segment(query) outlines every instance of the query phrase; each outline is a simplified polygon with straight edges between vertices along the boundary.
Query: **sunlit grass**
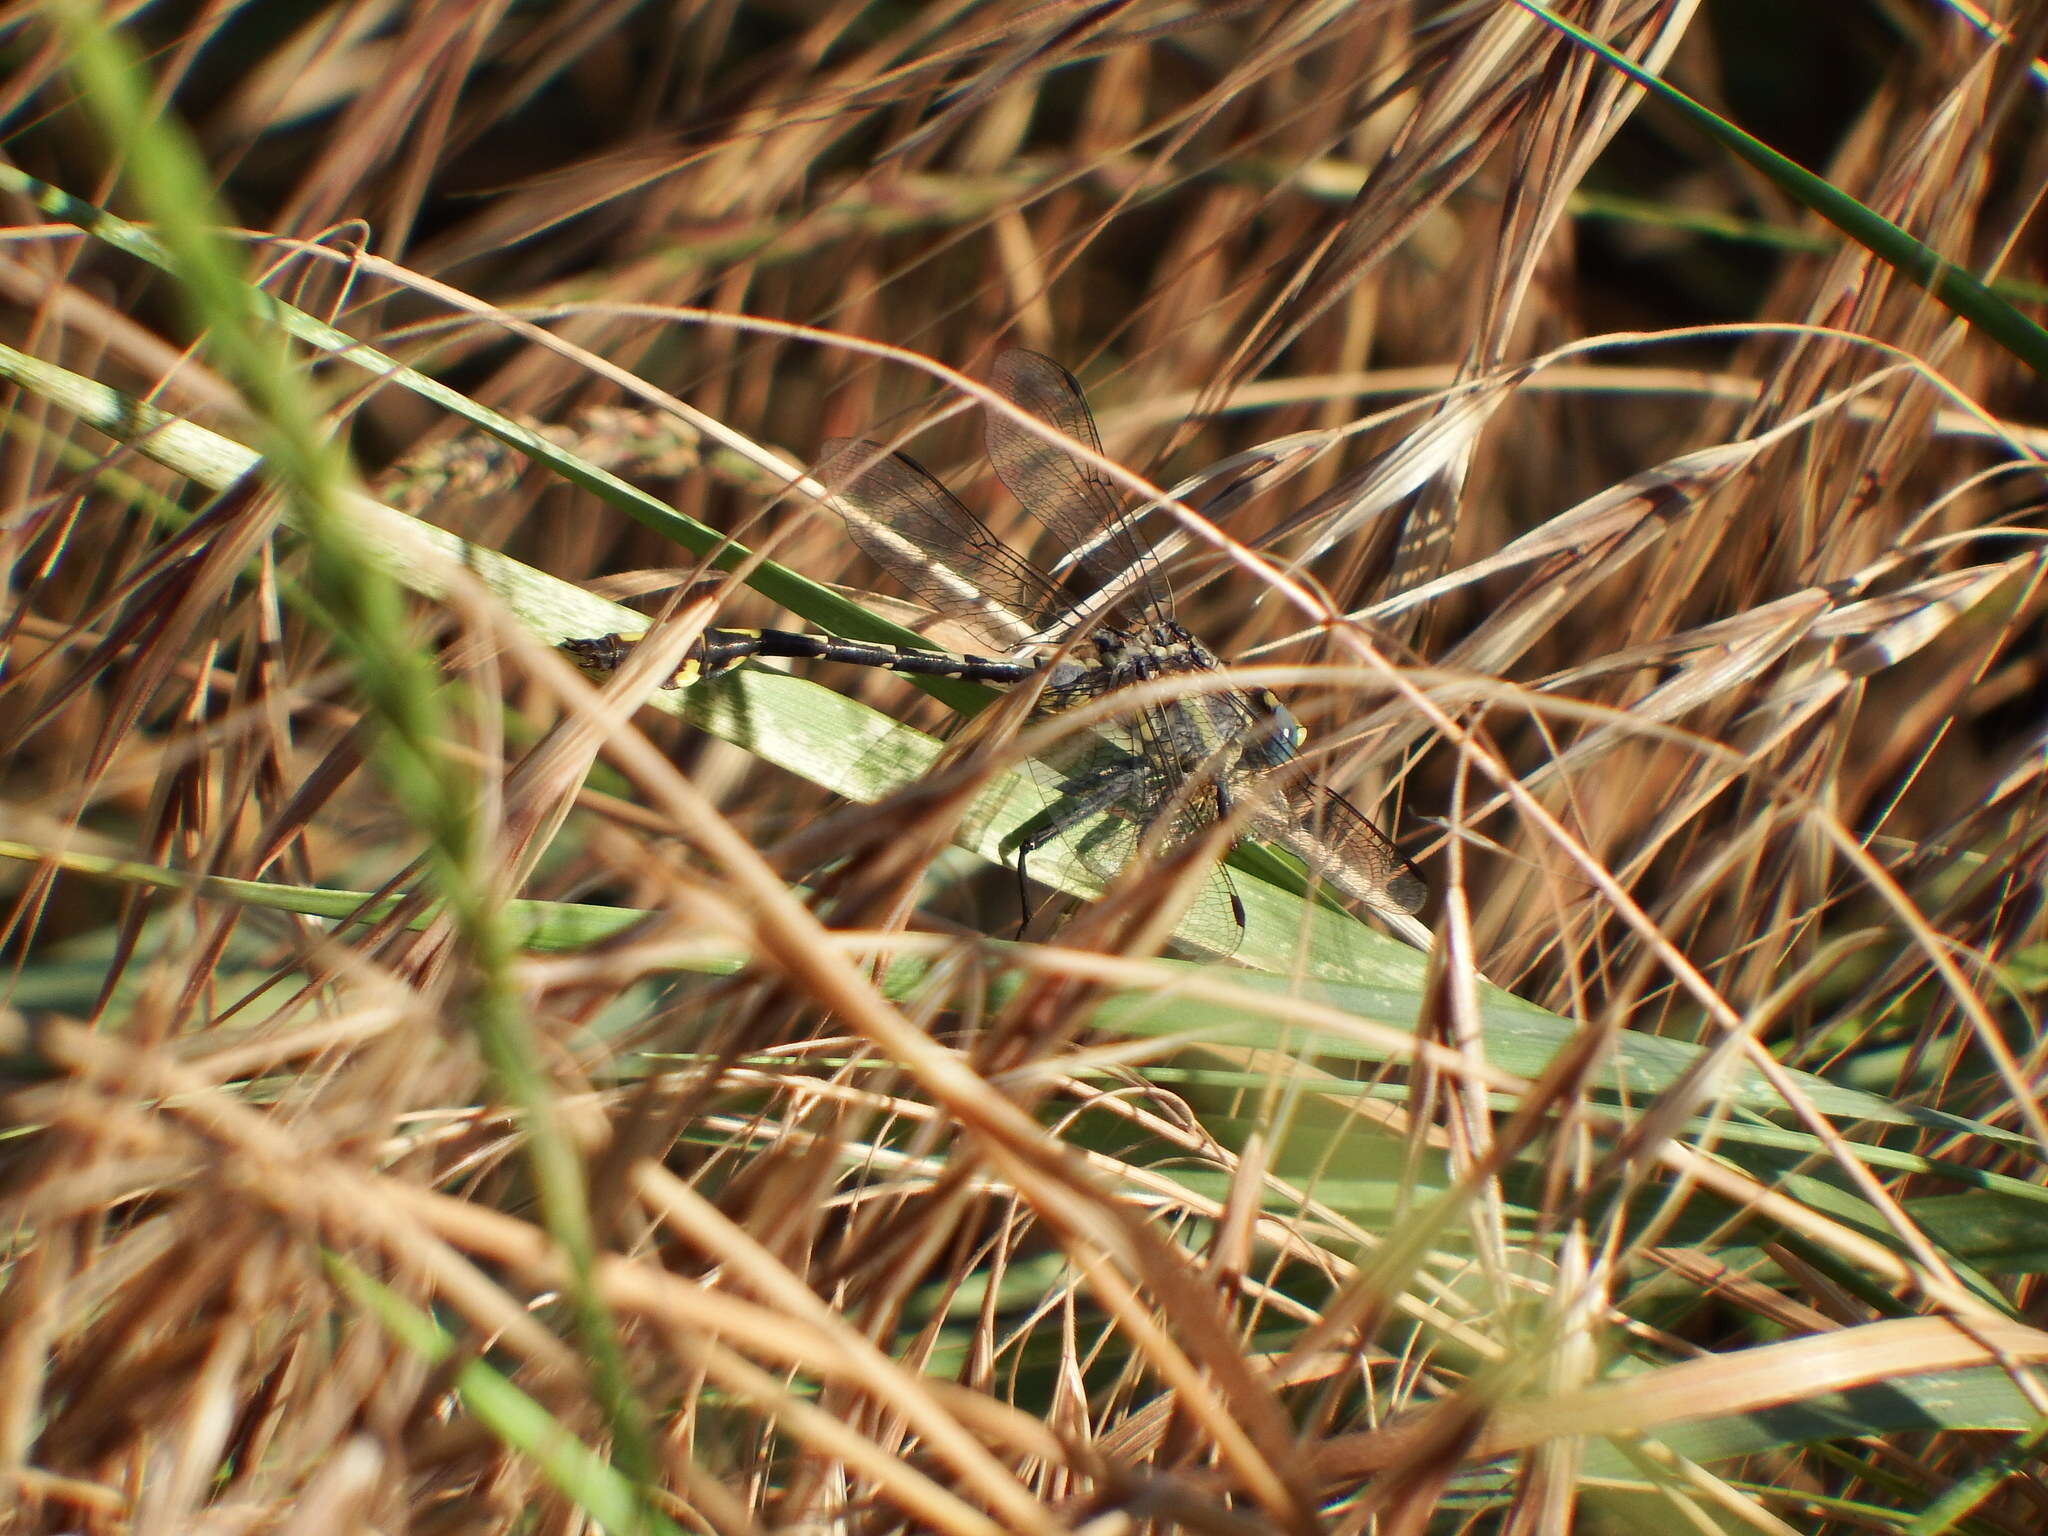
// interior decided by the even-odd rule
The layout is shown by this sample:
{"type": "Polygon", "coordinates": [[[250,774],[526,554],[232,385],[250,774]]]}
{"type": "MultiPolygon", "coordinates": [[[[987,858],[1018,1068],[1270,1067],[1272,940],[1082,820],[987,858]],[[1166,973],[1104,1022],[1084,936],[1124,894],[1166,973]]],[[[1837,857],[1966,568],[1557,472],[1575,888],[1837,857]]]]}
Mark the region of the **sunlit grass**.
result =
{"type": "Polygon", "coordinates": [[[10,244],[9,609],[0,857],[11,899],[0,1432],[24,1529],[768,1529],[1664,1529],[2029,1529],[2041,1205],[2041,547],[2027,317],[1991,297],[2033,291],[2032,97],[2003,89],[1977,32],[1887,38],[1883,69],[1946,86],[1757,105],[1758,54],[1802,39],[1646,31],[1605,41],[1813,168],[1796,186],[1512,6],[1442,14],[1420,32],[1372,8],[1077,12],[1019,4],[953,19],[916,7],[605,16],[578,6],[516,10],[456,39],[432,20],[171,38],[138,12],[126,63],[84,7],[52,7],[5,179],[27,223],[10,244]],[[693,690],[593,689],[552,648],[563,637],[785,618],[880,642],[919,635],[800,477],[830,436],[902,437],[1013,544],[1029,526],[981,472],[974,406],[1000,344],[1055,354],[1086,379],[1126,486],[1182,487],[1179,610],[1204,641],[1306,721],[1319,774],[1373,810],[1429,875],[1428,953],[1290,889],[1283,864],[1238,857],[1246,930],[1204,933],[1155,878],[1112,889],[1045,859],[1021,914],[1012,846],[1049,791],[1002,752],[956,752],[985,690],[759,667],[693,690]],[[1699,229],[1782,230],[1774,264],[1699,229]],[[1839,235],[1793,211],[1840,198],[1839,235]]]}

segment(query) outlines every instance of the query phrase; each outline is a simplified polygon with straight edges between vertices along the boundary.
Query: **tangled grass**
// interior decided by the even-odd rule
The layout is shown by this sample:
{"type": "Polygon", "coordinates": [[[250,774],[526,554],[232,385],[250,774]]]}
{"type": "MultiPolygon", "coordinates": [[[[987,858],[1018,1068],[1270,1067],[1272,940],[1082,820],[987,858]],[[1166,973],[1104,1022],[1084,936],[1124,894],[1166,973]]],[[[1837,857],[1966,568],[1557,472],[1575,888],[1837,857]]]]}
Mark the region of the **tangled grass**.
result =
{"type": "Polygon", "coordinates": [[[2015,35],[1931,9],[1775,91],[1765,66],[1809,57],[1808,19],[1660,4],[1558,7],[1628,58],[1778,139],[1897,230],[1801,213],[1817,197],[1519,6],[1113,5],[597,7],[209,10],[187,29],[147,8],[112,35],[75,4],[27,20],[10,89],[7,572],[0,823],[9,905],[0,1475],[22,1531],[230,1531],[2039,1529],[2040,1367],[2044,762],[2040,336],[2040,17],[2015,35]],[[1255,849],[1234,859],[1249,927],[1205,946],[1192,858],[1018,902],[1001,847],[1032,793],[1004,710],[942,749],[970,691],[752,668],[696,690],[651,689],[700,626],[799,616],[865,639],[904,633],[842,529],[796,483],[826,437],[906,435],[1017,546],[1029,524],[979,476],[971,404],[1005,342],[1057,354],[1087,379],[1127,490],[1150,494],[1190,628],[1309,723],[1318,773],[1394,830],[1436,890],[1414,947],[1300,893],[1255,849]],[[595,690],[553,645],[654,619],[646,666],[595,690]]]}

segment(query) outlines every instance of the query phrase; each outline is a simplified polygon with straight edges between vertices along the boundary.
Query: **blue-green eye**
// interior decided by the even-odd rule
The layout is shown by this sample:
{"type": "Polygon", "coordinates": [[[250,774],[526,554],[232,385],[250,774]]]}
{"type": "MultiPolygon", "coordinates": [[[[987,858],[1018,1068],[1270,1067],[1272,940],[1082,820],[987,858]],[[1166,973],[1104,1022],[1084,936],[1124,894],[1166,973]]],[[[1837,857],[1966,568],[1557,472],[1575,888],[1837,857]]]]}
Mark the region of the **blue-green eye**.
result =
{"type": "Polygon", "coordinates": [[[1299,755],[1307,736],[1305,728],[1269,689],[1250,690],[1250,696],[1260,712],[1259,724],[1243,756],[1267,767],[1276,767],[1299,755]]]}
{"type": "Polygon", "coordinates": [[[1299,755],[1309,736],[1307,728],[1275,697],[1270,700],[1275,723],[1275,740],[1285,744],[1290,756],[1299,755]]]}

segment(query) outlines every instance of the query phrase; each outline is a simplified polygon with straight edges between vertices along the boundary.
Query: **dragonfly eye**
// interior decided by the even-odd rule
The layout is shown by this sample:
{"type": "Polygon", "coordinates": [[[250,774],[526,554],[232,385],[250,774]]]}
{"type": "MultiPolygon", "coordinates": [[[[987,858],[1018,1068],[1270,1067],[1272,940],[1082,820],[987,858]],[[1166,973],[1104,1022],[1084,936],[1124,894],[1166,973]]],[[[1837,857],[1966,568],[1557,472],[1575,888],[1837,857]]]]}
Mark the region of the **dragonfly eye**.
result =
{"type": "Polygon", "coordinates": [[[1271,690],[1259,689],[1256,693],[1257,702],[1269,719],[1265,736],[1283,756],[1297,756],[1308,739],[1308,731],[1271,690]]]}
{"type": "Polygon", "coordinates": [[[1247,735],[1239,757],[1248,767],[1259,772],[1279,767],[1300,754],[1308,733],[1298,720],[1270,690],[1260,688],[1247,691],[1245,696],[1256,709],[1257,717],[1247,735]]]}

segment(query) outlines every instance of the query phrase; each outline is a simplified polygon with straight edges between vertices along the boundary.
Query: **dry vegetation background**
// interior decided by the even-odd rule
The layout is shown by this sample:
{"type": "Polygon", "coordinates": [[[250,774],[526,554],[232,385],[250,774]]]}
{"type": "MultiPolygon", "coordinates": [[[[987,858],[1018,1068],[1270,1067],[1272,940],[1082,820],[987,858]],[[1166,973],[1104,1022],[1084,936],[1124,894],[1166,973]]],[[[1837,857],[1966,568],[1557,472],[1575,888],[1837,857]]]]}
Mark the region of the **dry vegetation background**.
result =
{"type": "MultiPolygon", "coordinates": [[[[960,804],[914,788],[857,811],[817,786],[864,764],[837,726],[782,766],[587,689],[547,647],[592,622],[571,600],[455,583],[392,623],[301,499],[166,469],[151,430],[97,433],[34,385],[11,396],[5,436],[6,1139],[0,1141],[0,1501],[9,1530],[96,1531],[1053,1530],[2042,1530],[2041,1155],[2043,635],[2040,382],[2024,365],[1514,5],[1286,4],[1282,3],[152,6],[129,18],[151,92],[185,128],[267,291],[818,582],[877,585],[834,521],[781,490],[759,449],[805,464],[828,435],[900,431],[960,394],[877,343],[977,380],[1007,343],[1055,354],[1088,382],[1111,454],[1160,486],[1237,454],[1258,473],[1217,523],[1273,565],[1183,574],[1181,614],[1223,656],[1265,669],[1330,750],[1320,767],[1395,832],[1432,882],[1430,961],[1360,928],[1259,973],[1162,961],[1142,888],[1011,947],[1013,881],[945,846],[960,804]],[[655,913],[623,937],[588,912],[523,945],[499,905],[511,896],[655,913]],[[1278,571],[1360,623],[1320,625],[1260,586],[1278,571]],[[416,898],[332,924],[307,887],[416,898]],[[161,870],[298,887],[268,908],[247,888],[149,883],[161,870]]],[[[2005,7],[2016,37],[1935,4],[1761,5],[1559,7],[2032,308],[2042,267],[2042,8],[2005,7]]],[[[357,357],[300,349],[300,399],[327,415],[382,500],[543,573],[662,609],[699,556],[357,357]]],[[[273,443],[276,415],[161,272],[42,213],[14,182],[1,342],[247,444],[273,443]]],[[[50,17],[29,9],[6,35],[10,164],[147,224],[167,188],[108,150],[50,17]]],[[[965,411],[919,437],[919,456],[1013,534],[965,411]]],[[[819,680],[934,731],[952,717],[899,679],[843,672],[819,680]]],[[[779,603],[738,581],[719,588],[721,623],[775,620],[779,603]]],[[[810,685],[765,680],[761,711],[802,724],[810,685]]]]}

